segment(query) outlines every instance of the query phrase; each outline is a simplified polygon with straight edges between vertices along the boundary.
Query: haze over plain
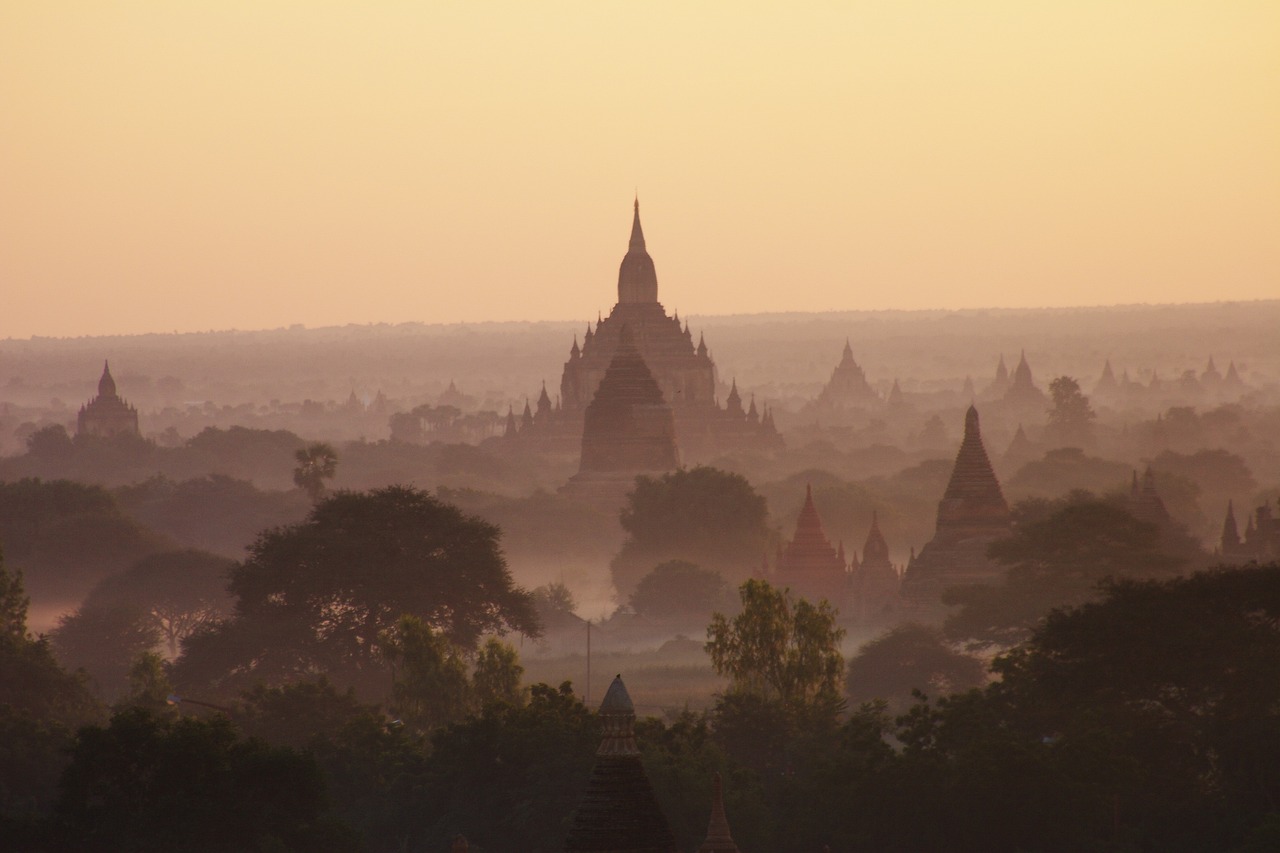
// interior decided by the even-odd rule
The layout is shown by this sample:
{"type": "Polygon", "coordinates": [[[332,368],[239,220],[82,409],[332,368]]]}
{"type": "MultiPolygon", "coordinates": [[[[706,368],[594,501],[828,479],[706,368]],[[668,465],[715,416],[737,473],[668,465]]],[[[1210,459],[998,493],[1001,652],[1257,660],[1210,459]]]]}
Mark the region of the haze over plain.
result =
{"type": "Polygon", "coordinates": [[[580,319],[608,307],[633,187],[639,190],[664,302],[688,315],[800,310],[1107,304],[1276,298],[1280,289],[1280,5],[1140,0],[1059,4],[909,2],[814,4],[798,9],[766,4],[432,4],[384,3],[6,4],[0,11],[0,149],[0,271],[6,295],[0,336],[75,335],[376,322],[580,319]]]}

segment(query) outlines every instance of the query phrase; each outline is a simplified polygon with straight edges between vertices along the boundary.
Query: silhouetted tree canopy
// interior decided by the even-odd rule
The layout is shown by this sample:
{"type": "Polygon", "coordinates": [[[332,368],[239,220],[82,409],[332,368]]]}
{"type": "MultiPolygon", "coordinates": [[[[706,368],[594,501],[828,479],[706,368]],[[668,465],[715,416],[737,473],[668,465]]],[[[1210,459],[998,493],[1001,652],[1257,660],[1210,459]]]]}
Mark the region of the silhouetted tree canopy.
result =
{"type": "Polygon", "coordinates": [[[498,543],[498,529],[414,488],[392,487],[365,493],[339,492],[319,502],[302,524],[265,531],[251,549],[249,557],[233,573],[230,590],[235,599],[235,617],[186,641],[177,672],[179,683],[278,681],[327,673],[337,683],[385,694],[383,639],[404,613],[418,617],[456,646],[472,650],[483,633],[513,630],[536,636],[540,630],[530,594],[514,584],[498,543]]]}
{"type": "Polygon", "coordinates": [[[759,563],[769,538],[767,504],[744,477],[709,467],[683,469],[654,478],[639,476],[619,519],[628,537],[612,564],[614,582],[621,593],[629,594],[645,573],[658,563],[679,558],[716,571],[733,581],[745,577],[759,563]]]}
{"type": "Polygon", "coordinates": [[[685,560],[672,560],[660,564],[642,578],[630,599],[631,608],[639,615],[652,617],[693,616],[707,617],[715,608],[723,605],[728,587],[719,572],[702,568],[685,560]]]}
{"type": "Polygon", "coordinates": [[[978,646],[1011,646],[1025,639],[1052,608],[1080,604],[1098,595],[1098,584],[1106,578],[1168,577],[1187,568],[1187,554],[1166,551],[1161,531],[1156,525],[1138,520],[1122,508],[1084,493],[1058,502],[1038,502],[1034,507],[1017,509],[1014,514],[1033,517],[1051,509],[1047,517],[1018,524],[1012,537],[992,543],[988,552],[993,559],[1009,567],[1004,579],[996,584],[956,587],[944,592],[943,601],[961,608],[946,621],[947,636],[978,646]]]}
{"type": "Polygon", "coordinates": [[[359,848],[354,834],[331,812],[320,771],[311,756],[241,737],[225,716],[208,719],[158,717],[140,708],[117,714],[106,728],[84,728],[77,738],[70,765],[63,774],[55,817],[61,842],[73,850],[196,851],[239,853],[246,850],[353,851],[359,848]]]}
{"type": "Polygon", "coordinates": [[[982,685],[986,679],[986,664],[980,659],[953,648],[938,628],[914,623],[904,623],[864,644],[849,662],[846,683],[847,695],[852,705],[883,699],[891,710],[900,712],[913,703],[913,690],[935,696],[963,692],[982,685]]]}

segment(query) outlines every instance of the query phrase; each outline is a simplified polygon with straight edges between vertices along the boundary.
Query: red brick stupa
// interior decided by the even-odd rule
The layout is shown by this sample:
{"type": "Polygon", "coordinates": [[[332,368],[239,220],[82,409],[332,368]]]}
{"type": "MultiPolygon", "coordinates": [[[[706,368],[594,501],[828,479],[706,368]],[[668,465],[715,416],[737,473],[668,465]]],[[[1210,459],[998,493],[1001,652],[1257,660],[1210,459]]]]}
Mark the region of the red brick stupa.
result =
{"type": "Polygon", "coordinates": [[[778,585],[787,587],[800,596],[814,603],[824,599],[839,610],[847,605],[851,589],[849,576],[843,559],[827,538],[813,501],[811,487],[807,487],[805,501],[798,518],[794,538],[778,553],[775,577],[778,585]]]}

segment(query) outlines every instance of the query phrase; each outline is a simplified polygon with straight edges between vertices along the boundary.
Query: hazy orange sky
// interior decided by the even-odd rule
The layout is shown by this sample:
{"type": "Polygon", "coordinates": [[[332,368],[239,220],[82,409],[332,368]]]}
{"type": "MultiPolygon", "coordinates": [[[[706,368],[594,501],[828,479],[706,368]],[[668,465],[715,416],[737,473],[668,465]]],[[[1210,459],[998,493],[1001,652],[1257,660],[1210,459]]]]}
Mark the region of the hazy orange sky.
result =
{"type": "Polygon", "coordinates": [[[217,2],[9,2],[0,6],[0,337],[422,321],[591,318],[612,305],[636,187],[664,304],[687,314],[798,310],[1103,304],[1280,298],[1280,2],[1150,0],[1043,2],[637,3],[217,2]]]}

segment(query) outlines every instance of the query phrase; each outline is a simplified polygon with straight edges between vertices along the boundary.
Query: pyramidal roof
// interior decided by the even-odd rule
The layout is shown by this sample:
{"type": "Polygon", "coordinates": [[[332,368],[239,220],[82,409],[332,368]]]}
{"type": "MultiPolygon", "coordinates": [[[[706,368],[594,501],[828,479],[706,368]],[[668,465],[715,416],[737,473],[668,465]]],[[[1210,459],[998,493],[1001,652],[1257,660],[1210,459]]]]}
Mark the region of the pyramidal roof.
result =
{"type": "Polygon", "coordinates": [[[113,378],[110,373],[108,361],[104,360],[104,369],[98,385],[98,395],[104,397],[113,397],[117,395],[117,389],[113,378]]]}
{"type": "Polygon", "coordinates": [[[977,409],[971,404],[966,413],[964,435],[943,499],[997,499],[1004,502],[1001,489],[990,462],[982,440],[977,409]]]}
{"type": "Polygon", "coordinates": [[[640,760],[640,754],[634,738],[634,707],[619,674],[611,684],[600,707],[604,735],[583,799],[573,817],[564,850],[572,853],[675,853],[675,842],[669,826],[660,808],[640,760]]]}
{"type": "Polygon", "coordinates": [[[790,557],[821,555],[834,557],[836,553],[825,534],[821,520],[813,501],[811,486],[806,486],[806,497],[798,518],[794,537],[786,548],[786,554],[790,557]]]}

